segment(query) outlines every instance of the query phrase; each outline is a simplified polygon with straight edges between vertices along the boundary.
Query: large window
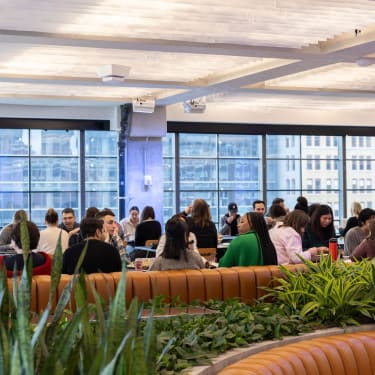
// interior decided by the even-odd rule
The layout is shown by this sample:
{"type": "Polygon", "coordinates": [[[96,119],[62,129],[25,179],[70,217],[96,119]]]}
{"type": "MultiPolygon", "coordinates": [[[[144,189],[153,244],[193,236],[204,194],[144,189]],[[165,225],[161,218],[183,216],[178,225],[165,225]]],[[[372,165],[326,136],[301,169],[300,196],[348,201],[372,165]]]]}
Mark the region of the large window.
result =
{"type": "Polygon", "coordinates": [[[62,130],[20,129],[0,129],[0,223],[1,227],[12,221],[14,211],[24,209],[28,212],[30,219],[40,226],[44,226],[44,217],[47,209],[52,207],[60,213],[63,208],[68,207],[75,209],[77,218],[81,217],[85,208],[92,206],[112,208],[116,212],[118,211],[117,188],[118,184],[117,149],[117,133],[104,131],[62,130]]]}
{"type": "Polygon", "coordinates": [[[241,213],[251,210],[254,199],[264,199],[269,207],[275,197],[284,198],[288,207],[293,208],[299,195],[305,195],[310,203],[328,203],[334,211],[336,224],[349,214],[349,208],[352,201],[359,201],[366,207],[371,207],[375,189],[368,171],[374,169],[375,157],[370,145],[375,144],[371,137],[335,135],[304,135],[266,134],[260,135],[238,134],[223,134],[181,133],[177,132],[169,134],[164,143],[168,150],[164,157],[166,175],[165,182],[165,195],[168,205],[164,213],[166,219],[175,212],[181,210],[196,198],[205,198],[210,205],[214,222],[218,223],[221,215],[226,212],[228,203],[234,201],[238,204],[241,213]],[[177,177],[173,175],[176,170],[177,177]]]}

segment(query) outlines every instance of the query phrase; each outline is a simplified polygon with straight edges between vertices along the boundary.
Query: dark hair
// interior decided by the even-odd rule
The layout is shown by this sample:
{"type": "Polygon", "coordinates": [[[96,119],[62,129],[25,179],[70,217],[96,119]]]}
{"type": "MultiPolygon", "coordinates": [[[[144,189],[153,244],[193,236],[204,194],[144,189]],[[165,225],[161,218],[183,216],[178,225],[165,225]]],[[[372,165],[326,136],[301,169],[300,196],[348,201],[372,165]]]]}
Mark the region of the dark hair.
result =
{"type": "Polygon", "coordinates": [[[277,256],[275,247],[270,238],[267,226],[263,215],[259,213],[255,212],[248,212],[246,215],[251,228],[256,231],[261,248],[263,257],[263,261],[264,265],[277,265],[277,256]]]}
{"type": "Polygon", "coordinates": [[[186,254],[187,242],[188,228],[187,224],[175,215],[175,216],[168,220],[165,226],[166,243],[163,251],[161,255],[163,258],[170,259],[174,259],[179,260],[183,256],[187,261],[187,252],[186,254]]]}
{"type": "MultiPolygon", "coordinates": [[[[40,238],[40,233],[38,228],[35,223],[34,223],[30,221],[26,221],[26,224],[29,235],[29,241],[30,250],[36,249],[40,238]]],[[[15,224],[15,225],[11,235],[11,239],[14,240],[15,243],[19,249],[22,249],[21,236],[21,223],[20,223],[15,224]]]]}
{"type": "Polygon", "coordinates": [[[284,202],[284,199],[280,198],[274,198],[272,202],[272,205],[279,205],[284,202]]]}
{"type": "Polygon", "coordinates": [[[70,213],[74,216],[75,216],[75,212],[74,212],[73,208],[65,208],[62,210],[62,214],[66,214],[70,213]]]}
{"type": "Polygon", "coordinates": [[[25,210],[21,209],[22,210],[17,210],[14,214],[13,219],[13,223],[17,223],[21,222],[21,221],[23,217],[26,221],[28,218],[28,216],[25,210]]]}
{"type": "Polygon", "coordinates": [[[313,212],[311,219],[308,225],[308,230],[321,240],[328,240],[333,237],[335,237],[334,219],[333,212],[330,206],[326,205],[319,205],[313,212]],[[320,222],[320,217],[324,215],[331,215],[332,219],[331,223],[325,228],[321,227],[320,222]]]}
{"type": "Polygon", "coordinates": [[[298,209],[303,211],[307,213],[308,213],[308,202],[306,198],[302,196],[300,196],[297,198],[297,202],[294,208],[294,209],[298,209]]]}
{"type": "Polygon", "coordinates": [[[283,226],[287,226],[291,227],[297,232],[301,235],[301,228],[304,228],[308,224],[310,219],[309,217],[304,211],[300,210],[294,210],[286,215],[283,226]]]}
{"type": "Polygon", "coordinates": [[[155,219],[155,212],[153,207],[151,206],[145,206],[142,211],[140,220],[141,222],[148,219],[149,218],[155,219]]]}
{"type": "Polygon", "coordinates": [[[367,220],[368,220],[373,216],[375,216],[375,212],[373,209],[367,208],[365,208],[361,210],[358,217],[359,222],[359,226],[363,226],[367,220]]]}
{"type": "Polygon", "coordinates": [[[96,231],[99,229],[101,232],[103,228],[103,224],[102,220],[95,218],[85,218],[81,221],[80,226],[80,231],[83,238],[91,237],[96,235],[96,231]]]}
{"type": "Polygon", "coordinates": [[[106,216],[112,216],[114,217],[115,215],[113,211],[110,209],[106,208],[98,212],[95,216],[95,218],[100,219],[104,218],[106,216]]]}
{"type": "Polygon", "coordinates": [[[265,202],[261,200],[255,200],[255,202],[254,200],[252,204],[253,208],[254,209],[255,209],[255,205],[261,203],[264,205],[265,205],[265,202]]]}
{"type": "Polygon", "coordinates": [[[58,221],[58,215],[56,211],[52,208],[49,208],[47,212],[46,213],[45,218],[45,222],[47,222],[49,224],[56,224],[58,221]]]}
{"type": "Polygon", "coordinates": [[[97,207],[93,206],[88,208],[87,207],[84,218],[94,218],[99,211],[99,209],[97,207]]]}
{"type": "Polygon", "coordinates": [[[286,211],[283,207],[278,204],[271,204],[273,205],[269,208],[268,215],[269,216],[272,218],[278,218],[286,215],[287,212],[286,211]]]}
{"type": "Polygon", "coordinates": [[[307,215],[308,213],[309,217],[311,217],[316,209],[321,205],[318,203],[314,203],[312,204],[308,207],[307,215]]]}
{"type": "Polygon", "coordinates": [[[131,208],[130,206],[129,213],[134,210],[138,212],[139,214],[139,208],[136,206],[132,206],[131,208]]]}

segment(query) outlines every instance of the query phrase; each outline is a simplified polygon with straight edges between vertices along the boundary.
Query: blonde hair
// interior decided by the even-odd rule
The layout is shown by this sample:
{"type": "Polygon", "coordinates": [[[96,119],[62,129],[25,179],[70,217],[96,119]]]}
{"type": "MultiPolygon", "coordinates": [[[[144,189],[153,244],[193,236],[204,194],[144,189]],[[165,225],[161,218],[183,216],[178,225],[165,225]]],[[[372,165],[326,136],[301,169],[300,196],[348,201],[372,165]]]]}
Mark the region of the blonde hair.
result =
{"type": "Polygon", "coordinates": [[[351,207],[351,211],[352,215],[358,217],[360,212],[362,209],[362,207],[360,203],[355,201],[353,203],[352,201],[351,207]]]}

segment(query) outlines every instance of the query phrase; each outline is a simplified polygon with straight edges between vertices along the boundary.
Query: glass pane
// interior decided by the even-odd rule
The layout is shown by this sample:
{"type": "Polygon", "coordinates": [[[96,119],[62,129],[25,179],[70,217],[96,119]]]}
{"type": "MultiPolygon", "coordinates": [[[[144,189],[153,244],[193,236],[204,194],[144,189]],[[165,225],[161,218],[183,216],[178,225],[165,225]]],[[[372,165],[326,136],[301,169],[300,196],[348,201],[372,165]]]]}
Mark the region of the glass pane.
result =
{"type": "Polygon", "coordinates": [[[164,182],[164,190],[167,191],[172,191],[174,187],[175,177],[175,166],[174,168],[175,159],[173,158],[164,158],[163,161],[164,182]]]}
{"type": "Polygon", "coordinates": [[[285,158],[292,159],[294,158],[299,159],[300,155],[300,137],[295,135],[266,135],[266,143],[267,157],[268,159],[273,158],[278,158],[276,159],[285,158]]]}
{"type": "Polygon", "coordinates": [[[216,158],[217,154],[217,138],[216,134],[185,134],[181,133],[179,137],[180,156],[182,157],[186,156],[197,157],[205,157],[216,158]]]}
{"type": "Polygon", "coordinates": [[[94,206],[100,208],[98,209],[109,208],[115,213],[117,220],[119,220],[118,215],[118,199],[117,192],[111,191],[105,192],[99,191],[101,192],[86,192],[85,196],[86,202],[86,208],[89,207],[94,206]]]}
{"type": "Polygon", "coordinates": [[[91,191],[112,191],[117,192],[118,170],[117,162],[117,158],[88,158],[85,160],[86,182],[86,190],[91,191]]]}
{"type": "Polygon", "coordinates": [[[85,152],[87,157],[94,156],[96,157],[101,156],[105,157],[110,156],[116,156],[117,151],[118,147],[118,132],[114,131],[87,131],[85,134],[85,152]]]}
{"type": "Polygon", "coordinates": [[[164,223],[172,216],[176,213],[175,206],[175,202],[174,198],[175,194],[172,192],[164,192],[163,195],[163,215],[164,223]]]}
{"type": "Polygon", "coordinates": [[[270,207],[271,207],[273,199],[278,198],[280,198],[284,199],[285,206],[290,210],[293,210],[297,202],[296,200],[299,195],[300,197],[300,191],[293,191],[277,190],[273,190],[271,191],[267,191],[267,200],[266,215],[268,212],[270,207]]]}
{"type": "Polygon", "coordinates": [[[232,202],[237,203],[238,209],[238,214],[243,214],[247,212],[252,211],[252,203],[260,197],[260,191],[219,191],[219,205],[220,203],[219,214],[220,218],[228,212],[228,204],[232,202]]]}
{"type": "Polygon", "coordinates": [[[31,155],[36,156],[79,156],[79,131],[45,130],[30,130],[31,143],[30,144],[31,151],[31,155]]]}
{"type": "Polygon", "coordinates": [[[246,159],[219,159],[219,178],[220,190],[259,190],[261,186],[260,160],[246,159]]]}
{"type": "Polygon", "coordinates": [[[15,193],[17,192],[9,193],[2,191],[0,193],[0,227],[3,227],[9,223],[12,222],[14,213],[16,210],[23,209],[28,212],[29,208],[28,197],[28,193],[15,193]]]}
{"type": "Polygon", "coordinates": [[[319,156],[323,159],[328,159],[326,158],[335,159],[339,159],[339,152],[341,145],[341,137],[335,136],[320,136],[316,135],[314,136],[301,136],[301,144],[302,148],[301,153],[302,159],[307,158],[308,155],[319,156]]]}
{"type": "Polygon", "coordinates": [[[302,187],[300,185],[301,181],[301,172],[300,161],[295,159],[291,159],[287,160],[267,160],[267,190],[298,190],[302,187]]]}
{"type": "Polygon", "coordinates": [[[259,158],[261,154],[261,136],[253,135],[230,135],[225,134],[219,135],[219,157],[254,157],[259,158]]]}
{"type": "Polygon", "coordinates": [[[15,157],[0,157],[0,191],[12,191],[25,192],[29,190],[29,163],[28,158],[22,157],[15,157]]]}
{"type": "Polygon", "coordinates": [[[163,157],[172,157],[172,159],[175,155],[175,150],[174,146],[175,138],[175,134],[173,133],[167,133],[167,135],[162,139],[163,157]]]}
{"type": "Polygon", "coordinates": [[[348,136],[346,138],[346,155],[347,159],[367,159],[367,157],[373,158],[375,159],[374,151],[375,141],[375,137],[348,136]]]}
{"type": "Polygon", "coordinates": [[[14,155],[19,156],[25,156],[29,154],[28,131],[27,129],[0,129],[0,151],[2,156],[14,155]]]}
{"type": "MultiPolygon", "coordinates": [[[[76,158],[67,158],[57,157],[53,158],[31,157],[31,191],[70,191],[79,190],[79,160],[76,158]]],[[[47,210],[50,206],[46,206],[47,210]]]]}
{"type": "Polygon", "coordinates": [[[197,159],[180,159],[180,186],[181,190],[198,190],[217,189],[217,160],[197,159]]]}

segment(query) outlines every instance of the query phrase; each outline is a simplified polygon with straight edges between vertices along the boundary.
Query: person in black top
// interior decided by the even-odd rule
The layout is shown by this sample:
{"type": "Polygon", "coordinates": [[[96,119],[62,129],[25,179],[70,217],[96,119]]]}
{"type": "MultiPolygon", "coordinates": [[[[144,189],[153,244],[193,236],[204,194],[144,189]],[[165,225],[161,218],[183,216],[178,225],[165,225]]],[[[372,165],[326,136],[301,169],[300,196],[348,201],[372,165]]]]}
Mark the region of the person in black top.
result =
{"type": "Polygon", "coordinates": [[[60,223],[59,227],[69,233],[69,246],[72,246],[78,243],[83,239],[81,234],[80,231],[80,225],[76,221],[75,213],[73,209],[71,208],[64,208],[62,211],[62,223],[60,223]]]}
{"type": "Polygon", "coordinates": [[[238,207],[236,203],[233,202],[228,205],[228,213],[225,214],[221,219],[221,225],[220,234],[225,235],[235,236],[238,235],[238,225],[240,220],[240,216],[238,213],[238,207]]]}
{"type": "Polygon", "coordinates": [[[197,248],[217,248],[217,239],[218,241],[217,230],[215,225],[211,219],[211,215],[209,206],[204,199],[195,199],[192,205],[186,208],[183,213],[187,218],[187,223],[189,227],[189,231],[195,234],[197,241],[197,248]],[[187,216],[190,212],[192,216],[187,216]]]}
{"type": "Polygon", "coordinates": [[[135,232],[135,246],[144,246],[147,239],[148,240],[159,240],[162,231],[160,222],[155,219],[155,213],[153,207],[149,206],[145,206],[141,214],[140,222],[137,226],[135,232]]]}
{"type": "Polygon", "coordinates": [[[91,273],[102,272],[107,273],[121,271],[122,265],[120,255],[117,249],[111,245],[104,242],[103,225],[103,221],[93,218],[89,218],[81,220],[80,231],[84,239],[84,240],[66,250],[63,255],[63,262],[62,273],[67,274],[73,274],[77,263],[86,243],[88,244],[87,251],[82,264],[81,269],[87,274],[91,273]]]}

